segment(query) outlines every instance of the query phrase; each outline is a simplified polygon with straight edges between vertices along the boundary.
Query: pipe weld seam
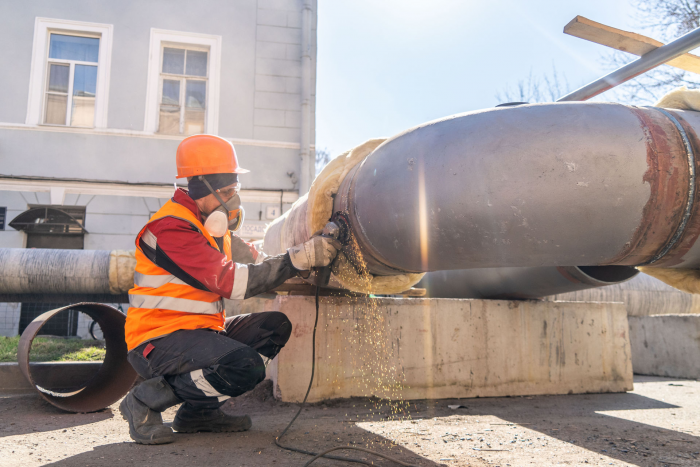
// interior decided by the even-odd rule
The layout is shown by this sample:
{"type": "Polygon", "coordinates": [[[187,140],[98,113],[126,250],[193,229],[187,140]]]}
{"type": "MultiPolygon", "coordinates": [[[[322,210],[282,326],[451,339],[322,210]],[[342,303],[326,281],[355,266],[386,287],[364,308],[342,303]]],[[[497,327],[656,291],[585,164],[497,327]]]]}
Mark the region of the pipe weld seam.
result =
{"type": "Polygon", "coordinates": [[[644,266],[652,264],[656,262],[663,257],[672,249],[682,236],[692,214],[694,202],[696,178],[695,161],[695,156],[687,134],[685,130],[677,119],[669,112],[664,109],[650,106],[648,108],[656,110],[662,113],[674,124],[682,139],[686,152],[689,168],[689,177],[688,198],[686,205],[684,214],[674,234],[670,240],[661,251],[654,255],[651,260],[641,264],[638,266],[644,266]]]}

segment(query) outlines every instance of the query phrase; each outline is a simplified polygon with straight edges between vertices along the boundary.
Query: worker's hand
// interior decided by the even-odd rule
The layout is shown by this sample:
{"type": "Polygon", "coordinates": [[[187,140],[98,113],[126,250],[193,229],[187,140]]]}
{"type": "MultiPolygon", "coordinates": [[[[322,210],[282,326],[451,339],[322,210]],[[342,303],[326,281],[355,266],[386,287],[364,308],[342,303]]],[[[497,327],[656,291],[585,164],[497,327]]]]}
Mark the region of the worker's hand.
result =
{"type": "Polygon", "coordinates": [[[311,268],[328,266],[336,256],[338,251],[341,247],[341,243],[337,240],[328,236],[315,236],[306,242],[290,248],[288,250],[292,264],[297,270],[304,271],[310,270],[311,268]]]}

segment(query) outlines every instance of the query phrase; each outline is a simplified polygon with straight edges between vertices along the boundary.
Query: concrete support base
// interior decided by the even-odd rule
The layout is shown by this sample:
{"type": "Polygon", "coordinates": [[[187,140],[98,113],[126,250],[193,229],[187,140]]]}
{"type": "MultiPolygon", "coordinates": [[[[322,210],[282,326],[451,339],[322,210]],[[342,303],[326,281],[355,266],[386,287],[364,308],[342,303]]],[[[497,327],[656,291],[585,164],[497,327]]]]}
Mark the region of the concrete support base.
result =
{"type": "Polygon", "coordinates": [[[634,372],[638,374],[693,379],[700,379],[700,314],[673,315],[629,316],[630,335],[634,372]]]}
{"type": "MultiPolygon", "coordinates": [[[[623,392],[632,389],[632,369],[626,310],[623,303],[594,303],[437,299],[383,299],[322,297],[316,342],[316,374],[309,401],[358,396],[374,396],[392,399],[430,399],[552,394],[623,392]]],[[[293,323],[293,332],[288,344],[268,367],[268,377],[274,381],[275,396],[283,401],[298,402],[304,398],[311,372],[312,336],[315,312],[314,297],[281,296],[266,303],[266,309],[284,312],[293,323]]]]}

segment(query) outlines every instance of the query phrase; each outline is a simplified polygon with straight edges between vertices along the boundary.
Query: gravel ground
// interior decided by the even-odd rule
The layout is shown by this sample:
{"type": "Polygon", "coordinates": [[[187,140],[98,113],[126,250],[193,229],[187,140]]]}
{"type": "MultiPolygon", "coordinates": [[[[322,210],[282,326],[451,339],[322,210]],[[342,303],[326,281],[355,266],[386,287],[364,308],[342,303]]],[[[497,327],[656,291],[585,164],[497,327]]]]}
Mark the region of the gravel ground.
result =
{"type": "MultiPolygon", "coordinates": [[[[697,403],[700,385],[697,381],[635,377],[635,391],[624,394],[576,395],[425,401],[410,402],[410,420],[393,420],[384,415],[390,411],[385,407],[377,409],[375,402],[363,399],[341,400],[307,407],[285,441],[310,450],[326,449],[338,445],[351,445],[376,449],[417,466],[510,466],[537,465],[700,466],[700,410],[697,403]],[[463,405],[459,409],[448,405],[463,405]]],[[[174,445],[142,446],[130,442],[126,423],[121,417],[116,404],[101,412],[90,414],[67,414],[54,408],[35,395],[0,396],[0,466],[28,466],[39,465],[92,466],[136,465],[174,467],[183,465],[230,466],[302,466],[310,458],[278,449],[272,442],[296,412],[297,405],[275,402],[269,395],[269,387],[264,383],[254,391],[227,404],[226,410],[237,413],[249,413],[255,422],[252,430],[246,433],[177,435],[174,445]]],[[[349,454],[383,466],[397,465],[362,453],[349,454]]],[[[320,459],[313,466],[358,465],[320,459]]],[[[171,409],[164,413],[165,422],[171,422],[176,410],[171,409]]]]}

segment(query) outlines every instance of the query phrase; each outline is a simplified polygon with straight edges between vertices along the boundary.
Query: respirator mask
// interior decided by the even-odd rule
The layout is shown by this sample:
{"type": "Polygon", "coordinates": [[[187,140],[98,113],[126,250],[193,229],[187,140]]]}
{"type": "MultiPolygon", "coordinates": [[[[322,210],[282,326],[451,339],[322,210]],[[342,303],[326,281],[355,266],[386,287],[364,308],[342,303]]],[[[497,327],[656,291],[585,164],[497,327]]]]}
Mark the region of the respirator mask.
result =
{"type": "Polygon", "coordinates": [[[240,229],[243,223],[244,217],[244,210],[241,204],[239,193],[240,187],[240,183],[238,183],[232,188],[235,192],[228,201],[224,202],[220,194],[219,190],[214,190],[204,176],[199,176],[198,179],[203,182],[221,205],[211,212],[207,217],[204,224],[205,229],[214,237],[223,237],[227,230],[236,231],[240,229]]]}

